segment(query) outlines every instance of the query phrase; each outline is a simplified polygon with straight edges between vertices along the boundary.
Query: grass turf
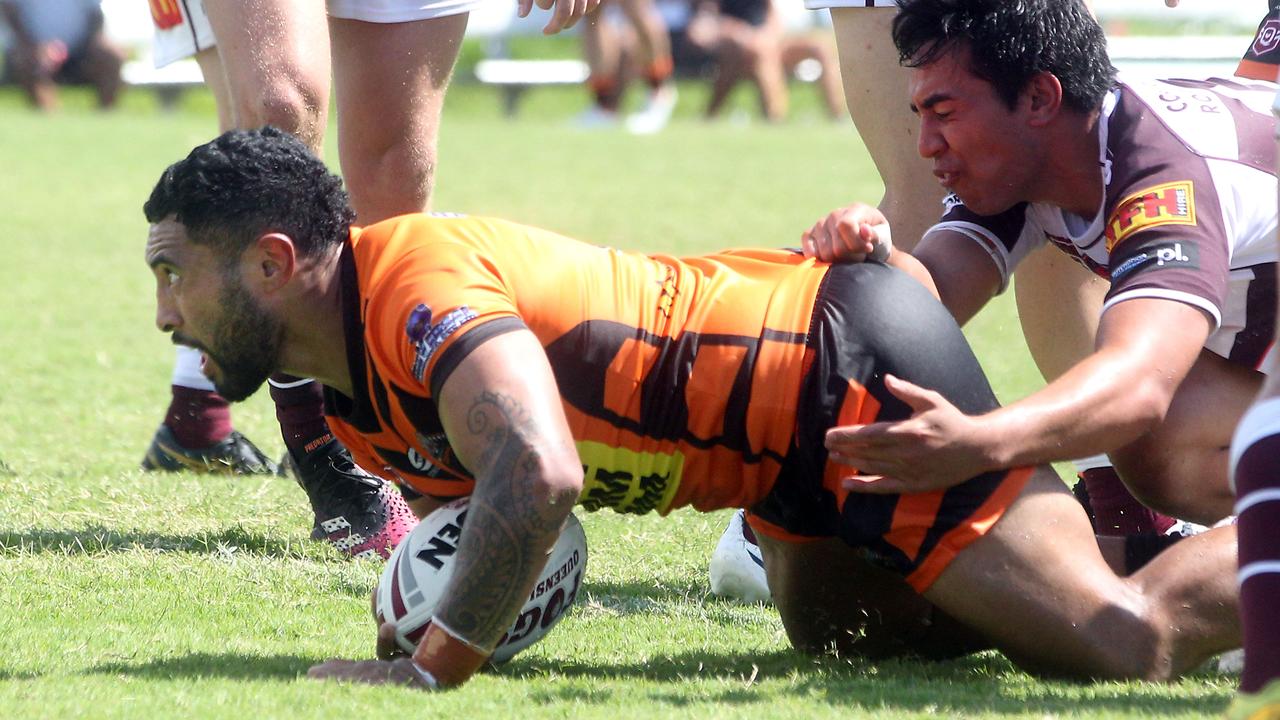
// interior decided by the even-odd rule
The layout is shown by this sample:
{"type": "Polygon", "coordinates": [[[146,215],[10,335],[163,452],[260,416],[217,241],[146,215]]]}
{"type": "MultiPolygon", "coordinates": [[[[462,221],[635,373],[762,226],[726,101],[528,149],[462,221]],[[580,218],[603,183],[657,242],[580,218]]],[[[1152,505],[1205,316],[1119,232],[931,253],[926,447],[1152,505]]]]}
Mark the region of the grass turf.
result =
{"type": "MultiPolygon", "coordinates": [[[[152,280],[141,258],[146,227],[140,207],[162,168],[214,133],[211,102],[194,92],[175,113],[158,113],[150,97],[131,94],[115,114],[94,113],[83,94],[73,94],[62,114],[46,117],[27,112],[16,92],[0,92],[0,206],[7,236],[0,246],[0,281],[6,300],[0,331],[0,680],[0,716],[11,718],[496,716],[547,717],[970,717],[1193,718],[1221,712],[1234,682],[1201,674],[1170,685],[1135,683],[1072,684],[1031,679],[994,652],[940,665],[810,658],[791,652],[772,609],[724,602],[707,595],[704,564],[728,515],[678,512],[667,519],[581,513],[592,550],[581,603],[549,638],[508,665],[455,692],[430,697],[405,689],[340,686],[305,680],[306,668],[331,656],[370,656],[373,643],[366,598],[380,568],[374,563],[352,563],[307,538],[309,518],[303,493],[285,479],[142,474],[136,465],[164,409],[173,353],[153,325],[152,280]]],[[[443,131],[435,208],[501,216],[544,226],[599,244],[684,254],[743,245],[795,245],[800,230],[840,203],[878,198],[879,182],[852,128],[818,121],[813,98],[797,99],[798,119],[779,127],[694,121],[698,88],[685,88],[680,117],[659,137],[635,138],[620,132],[579,132],[567,124],[582,95],[551,89],[530,93],[518,122],[502,119],[496,92],[460,86],[452,92],[443,131]]],[[[1039,379],[1022,347],[1011,303],[1003,297],[971,324],[968,332],[1001,397],[1011,400],[1035,388],[1039,379]]],[[[235,410],[236,426],[274,453],[281,451],[271,406],[261,393],[235,410]]]]}

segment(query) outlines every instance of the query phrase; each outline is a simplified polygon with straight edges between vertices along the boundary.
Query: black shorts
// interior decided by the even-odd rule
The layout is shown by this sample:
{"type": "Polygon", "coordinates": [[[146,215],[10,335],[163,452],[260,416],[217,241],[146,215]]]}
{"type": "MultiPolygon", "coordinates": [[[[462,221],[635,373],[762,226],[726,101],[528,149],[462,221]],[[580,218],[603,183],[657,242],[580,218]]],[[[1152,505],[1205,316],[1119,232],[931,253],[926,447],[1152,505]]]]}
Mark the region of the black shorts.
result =
{"type": "Polygon", "coordinates": [[[919,592],[927,588],[959,551],[986,532],[1019,493],[1030,473],[1029,469],[986,473],[946,490],[908,495],[851,494],[841,488],[841,479],[855,473],[853,468],[828,462],[824,434],[832,426],[909,418],[911,409],[886,391],[883,380],[886,372],[940,393],[966,414],[984,413],[999,405],[965,338],[948,312],[924,287],[905,274],[878,263],[838,264],[830,269],[818,293],[806,351],[806,374],[802,383],[795,442],[769,495],[750,509],[749,520],[755,530],[776,539],[799,542],[837,536],[852,546],[866,549],[871,558],[902,574],[919,592]]]}

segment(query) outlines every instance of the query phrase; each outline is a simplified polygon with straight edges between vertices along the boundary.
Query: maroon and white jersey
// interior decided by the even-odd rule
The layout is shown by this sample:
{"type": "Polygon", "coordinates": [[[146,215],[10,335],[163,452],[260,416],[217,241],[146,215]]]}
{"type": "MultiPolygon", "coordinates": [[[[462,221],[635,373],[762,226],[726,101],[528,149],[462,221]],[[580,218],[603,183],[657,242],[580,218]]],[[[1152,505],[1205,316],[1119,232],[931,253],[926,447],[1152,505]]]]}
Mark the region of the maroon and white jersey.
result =
{"type": "Polygon", "coordinates": [[[997,216],[980,217],[968,210],[957,196],[947,198],[944,218],[925,235],[944,229],[961,232],[985,248],[1002,275],[1002,290],[1018,262],[1035,248],[1050,242],[1111,283],[1103,310],[1132,298],[1164,298],[1194,305],[1211,317],[1215,327],[1205,347],[1234,361],[1257,367],[1271,344],[1276,306],[1277,202],[1275,123],[1270,109],[1278,88],[1274,83],[1217,79],[1124,80],[1106,96],[1098,126],[1101,153],[1098,163],[1105,186],[1104,202],[1094,217],[1082,217],[1046,203],[1022,203],[997,216]]]}

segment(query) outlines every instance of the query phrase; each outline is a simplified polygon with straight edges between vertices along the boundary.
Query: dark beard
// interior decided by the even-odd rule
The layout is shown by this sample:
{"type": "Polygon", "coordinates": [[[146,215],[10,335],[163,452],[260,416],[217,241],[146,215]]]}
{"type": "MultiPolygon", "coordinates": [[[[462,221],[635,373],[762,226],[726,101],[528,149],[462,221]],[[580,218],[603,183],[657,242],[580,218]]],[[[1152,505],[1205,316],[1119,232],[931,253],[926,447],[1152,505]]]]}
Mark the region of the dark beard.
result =
{"type": "Polygon", "coordinates": [[[206,348],[206,354],[220,369],[220,378],[214,384],[218,393],[231,402],[243,401],[257,391],[268,378],[278,370],[280,346],[283,333],[281,324],[267,313],[250,295],[240,282],[226,284],[218,296],[224,313],[213,334],[212,350],[206,348]]]}

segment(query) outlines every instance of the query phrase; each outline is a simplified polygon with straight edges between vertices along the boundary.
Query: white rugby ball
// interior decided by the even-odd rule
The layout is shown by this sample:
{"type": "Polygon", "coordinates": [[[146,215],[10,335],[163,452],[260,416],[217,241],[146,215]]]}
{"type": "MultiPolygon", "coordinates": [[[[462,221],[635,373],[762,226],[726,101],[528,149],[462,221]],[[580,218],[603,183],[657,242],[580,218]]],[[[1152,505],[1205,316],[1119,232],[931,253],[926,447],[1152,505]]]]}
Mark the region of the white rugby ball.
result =
{"type": "MultiPolygon", "coordinates": [[[[426,629],[454,569],[454,556],[467,513],[468,498],[461,498],[439,508],[422,520],[399,544],[387,562],[376,592],[375,612],[379,622],[395,623],[397,643],[407,652],[413,652],[426,629]]],[[[571,514],[520,614],[499,643],[490,659],[495,662],[505,662],[546,635],[576,599],[585,569],[587,554],[585,532],[575,515],[571,514]]]]}

